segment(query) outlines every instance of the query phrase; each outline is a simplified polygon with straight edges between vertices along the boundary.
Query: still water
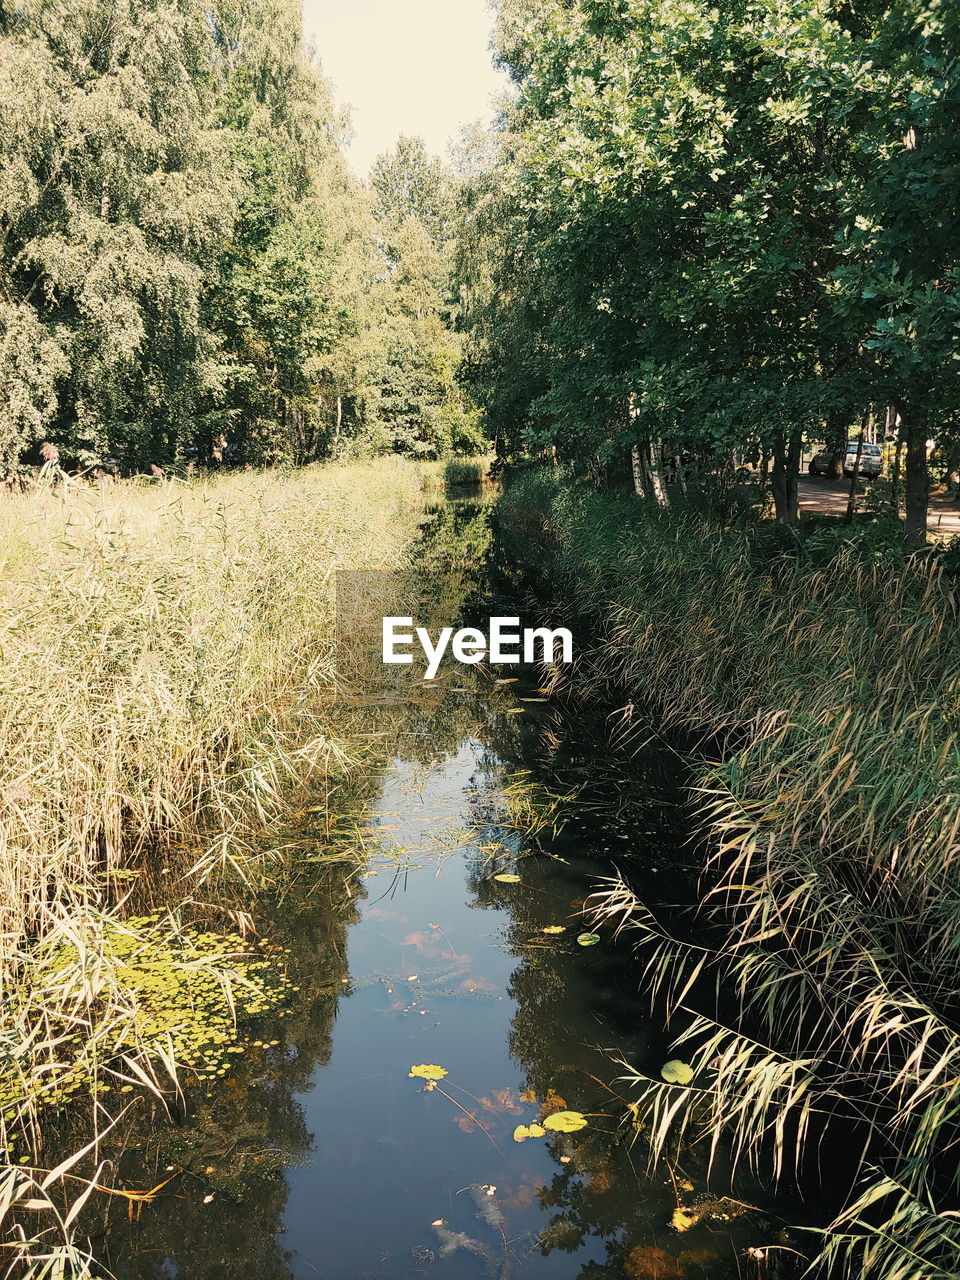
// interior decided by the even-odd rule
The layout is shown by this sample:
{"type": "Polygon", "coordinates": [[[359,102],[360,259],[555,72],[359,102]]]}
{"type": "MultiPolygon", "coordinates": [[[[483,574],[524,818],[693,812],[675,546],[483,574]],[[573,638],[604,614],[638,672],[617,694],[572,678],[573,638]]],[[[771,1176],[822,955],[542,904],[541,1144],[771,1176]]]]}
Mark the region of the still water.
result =
{"type": "MultiPolygon", "coordinates": [[[[103,1225],[98,1250],[119,1280],[509,1280],[707,1279],[776,1274],[769,1259],[751,1260],[778,1238],[778,1222],[760,1212],[762,1191],[739,1182],[734,1200],[722,1167],[710,1176],[698,1152],[681,1152],[670,1167],[650,1172],[643,1132],[631,1111],[624,1063],[656,1076],[669,1053],[669,1037],[651,1014],[640,971],[625,942],[602,930],[598,945],[581,946],[584,901],[614,866],[637,865],[668,880],[683,838],[676,769],[667,752],[635,753],[630,775],[614,773],[600,735],[538,685],[537,672],[505,684],[494,671],[446,669],[429,701],[358,712],[384,736],[382,760],[342,801],[340,823],[306,811],[295,841],[307,871],[268,906],[299,991],[294,1009],[264,1029],[228,1080],[195,1099],[177,1124],[159,1123],[129,1149],[118,1172],[132,1186],[174,1179],[155,1203],[136,1214],[116,1210],[103,1225]],[[583,1114],[586,1128],[516,1141],[514,1132],[566,1109],[583,1114]],[[363,853],[359,866],[325,861],[323,852],[347,837],[363,853]],[[696,1224],[680,1232],[670,1222],[679,1206],[697,1206],[696,1224]],[[436,1088],[410,1071],[418,1065],[442,1068],[436,1088]]],[[[422,553],[429,568],[479,564],[489,535],[486,507],[468,505],[442,511],[422,553]]]]}

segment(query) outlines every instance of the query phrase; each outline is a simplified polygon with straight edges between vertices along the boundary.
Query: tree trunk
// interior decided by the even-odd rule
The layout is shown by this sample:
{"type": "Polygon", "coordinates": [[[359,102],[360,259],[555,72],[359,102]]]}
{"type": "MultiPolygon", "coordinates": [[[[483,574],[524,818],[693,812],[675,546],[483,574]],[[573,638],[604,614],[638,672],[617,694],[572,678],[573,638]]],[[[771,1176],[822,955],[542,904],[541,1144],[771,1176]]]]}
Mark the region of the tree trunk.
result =
{"type": "Polygon", "coordinates": [[[668,504],[668,497],[663,464],[663,440],[657,439],[651,443],[649,451],[649,467],[653,496],[658,507],[665,508],[668,504]]]}
{"type": "Polygon", "coordinates": [[[825,446],[832,453],[828,473],[829,478],[840,478],[842,473],[842,465],[846,452],[848,432],[848,424],[845,416],[842,420],[838,418],[827,422],[825,446]]]}
{"type": "Polygon", "coordinates": [[[342,396],[338,395],[336,401],[336,413],[335,428],[332,452],[332,456],[335,460],[338,455],[339,444],[342,424],[342,396]]]}
{"type": "Polygon", "coordinates": [[[904,533],[904,545],[907,550],[914,550],[926,544],[929,493],[926,421],[920,413],[908,413],[905,405],[897,404],[902,424],[901,430],[906,446],[906,457],[904,483],[906,515],[904,533]]]}
{"type": "Polygon", "coordinates": [[[775,507],[776,520],[778,524],[791,525],[797,523],[799,518],[798,495],[798,475],[801,450],[801,433],[795,433],[788,438],[783,435],[774,437],[772,479],[772,489],[775,507]]]}
{"type": "Polygon", "coordinates": [[[638,445],[633,445],[631,451],[631,467],[635,494],[642,499],[646,499],[647,495],[646,481],[641,450],[638,445]]]}

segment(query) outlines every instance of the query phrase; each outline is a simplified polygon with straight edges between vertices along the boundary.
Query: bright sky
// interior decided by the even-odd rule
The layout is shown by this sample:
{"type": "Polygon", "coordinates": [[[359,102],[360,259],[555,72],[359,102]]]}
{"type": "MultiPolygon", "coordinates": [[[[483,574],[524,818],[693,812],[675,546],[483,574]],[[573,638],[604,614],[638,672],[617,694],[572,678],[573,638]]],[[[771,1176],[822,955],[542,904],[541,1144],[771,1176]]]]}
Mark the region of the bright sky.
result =
{"type": "Polygon", "coordinates": [[[449,140],[458,138],[461,126],[479,118],[486,122],[492,118],[491,101],[502,93],[508,79],[494,70],[488,48],[493,17],[486,0],[303,0],[306,36],[315,46],[327,77],[333,81],[337,103],[351,106],[355,138],[349,154],[351,163],[358,175],[365,176],[377,155],[392,147],[400,133],[423,136],[429,152],[443,156],[449,140]]]}

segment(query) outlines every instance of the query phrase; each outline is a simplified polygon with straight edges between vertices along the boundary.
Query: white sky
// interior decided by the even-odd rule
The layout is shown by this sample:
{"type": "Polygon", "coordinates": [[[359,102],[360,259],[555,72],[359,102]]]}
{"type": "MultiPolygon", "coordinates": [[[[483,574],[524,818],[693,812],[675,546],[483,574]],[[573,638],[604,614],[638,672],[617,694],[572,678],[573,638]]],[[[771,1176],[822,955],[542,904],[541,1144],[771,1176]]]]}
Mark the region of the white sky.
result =
{"type": "Polygon", "coordinates": [[[348,157],[359,176],[365,176],[377,155],[392,147],[400,133],[423,136],[430,153],[445,155],[448,140],[458,138],[461,126],[479,118],[486,122],[492,117],[491,101],[501,94],[508,79],[494,70],[488,46],[493,18],[485,0],[303,0],[306,38],[314,44],[326,75],[333,82],[337,104],[350,106],[355,138],[348,157]]]}

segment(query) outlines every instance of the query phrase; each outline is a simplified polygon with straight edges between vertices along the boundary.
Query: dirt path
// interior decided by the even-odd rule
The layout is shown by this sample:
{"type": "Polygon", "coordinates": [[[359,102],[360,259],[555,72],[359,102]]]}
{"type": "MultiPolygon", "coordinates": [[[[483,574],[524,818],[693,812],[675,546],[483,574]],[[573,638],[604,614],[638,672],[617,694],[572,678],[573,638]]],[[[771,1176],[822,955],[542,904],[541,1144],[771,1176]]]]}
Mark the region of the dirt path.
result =
{"type": "MultiPolygon", "coordinates": [[[[798,482],[799,504],[802,511],[816,511],[842,515],[846,511],[850,480],[840,480],[802,475],[798,482]]],[[[936,495],[931,500],[928,524],[929,531],[949,536],[960,534],[960,507],[945,501],[941,495],[936,495]]]]}

